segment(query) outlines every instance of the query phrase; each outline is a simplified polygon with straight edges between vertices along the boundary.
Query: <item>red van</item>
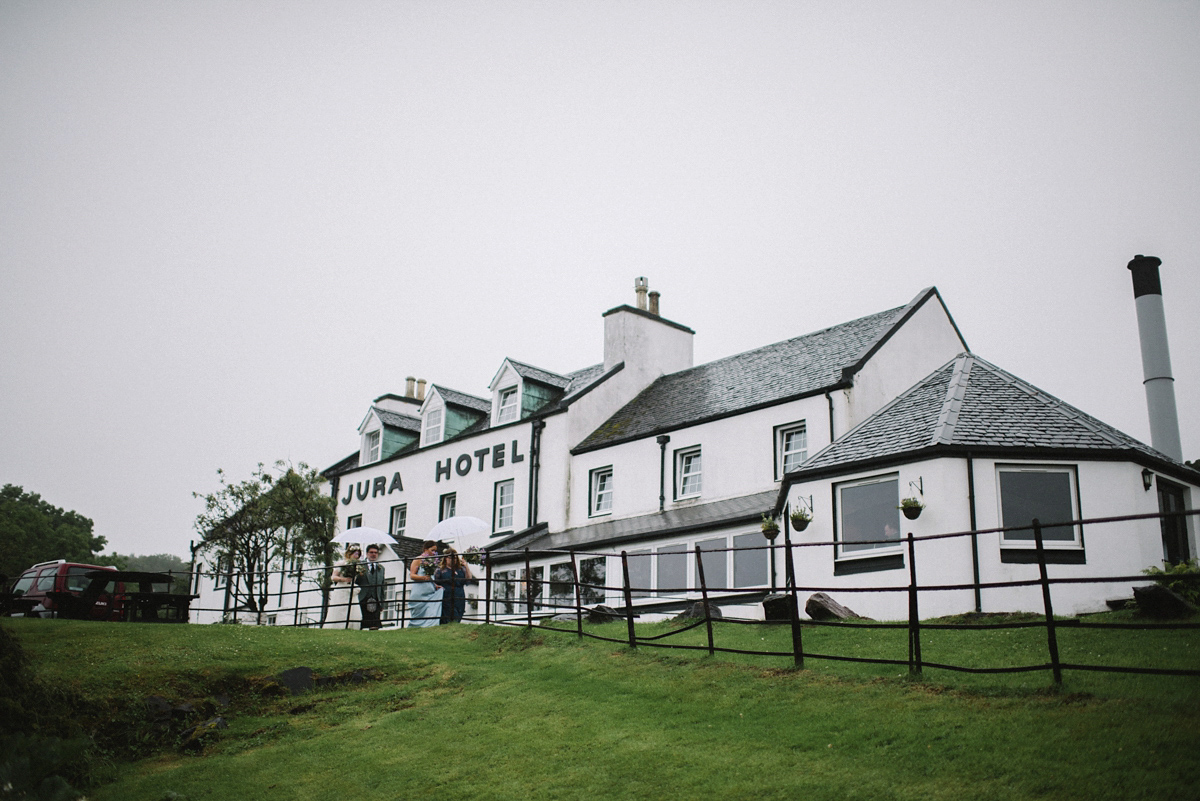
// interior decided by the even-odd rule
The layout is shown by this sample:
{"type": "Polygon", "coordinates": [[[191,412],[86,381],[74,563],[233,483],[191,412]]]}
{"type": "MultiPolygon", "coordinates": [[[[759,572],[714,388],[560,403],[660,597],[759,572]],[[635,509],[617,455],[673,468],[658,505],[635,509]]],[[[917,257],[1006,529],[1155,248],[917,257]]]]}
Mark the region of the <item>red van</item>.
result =
{"type": "Polygon", "coordinates": [[[70,616],[98,620],[121,620],[123,611],[122,606],[117,598],[123,591],[123,586],[114,582],[102,583],[88,578],[86,574],[96,571],[116,572],[116,567],[89,565],[59,560],[37,564],[26,570],[11,583],[10,590],[12,595],[37,602],[30,611],[24,614],[28,617],[57,617],[63,594],[68,594],[85,602],[91,600],[90,606],[83,609],[81,614],[71,614],[70,616]]]}

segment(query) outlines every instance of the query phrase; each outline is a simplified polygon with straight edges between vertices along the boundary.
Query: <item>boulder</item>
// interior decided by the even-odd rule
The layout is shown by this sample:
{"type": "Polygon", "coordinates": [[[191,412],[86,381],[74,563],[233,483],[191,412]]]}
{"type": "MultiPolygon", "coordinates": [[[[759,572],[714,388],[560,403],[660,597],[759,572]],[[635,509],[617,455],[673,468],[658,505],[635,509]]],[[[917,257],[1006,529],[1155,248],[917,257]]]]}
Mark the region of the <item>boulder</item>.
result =
{"type": "MultiPolygon", "coordinates": [[[[705,605],[703,601],[692,603],[679,614],[675,616],[674,620],[696,619],[705,617],[705,605]]],[[[716,604],[709,602],[708,607],[709,618],[715,620],[722,619],[723,616],[720,609],[716,604]]]]}
{"type": "Polygon", "coordinates": [[[1140,611],[1147,616],[1156,619],[1170,619],[1188,616],[1197,611],[1197,607],[1170,589],[1158,584],[1153,584],[1146,586],[1133,588],[1134,597],[1140,611]]]}
{"type": "Polygon", "coordinates": [[[764,613],[764,619],[771,622],[780,621],[785,622],[790,620],[791,595],[787,594],[777,593],[766,596],[762,602],[764,613]]]}
{"type": "Polygon", "coordinates": [[[818,592],[809,597],[805,605],[805,612],[811,619],[819,621],[830,621],[860,619],[866,619],[856,613],[852,610],[843,606],[824,593],[818,592]]]}
{"type": "Polygon", "coordinates": [[[604,605],[598,605],[587,610],[586,622],[591,623],[604,623],[621,621],[626,619],[625,615],[621,614],[611,607],[604,605]]]}

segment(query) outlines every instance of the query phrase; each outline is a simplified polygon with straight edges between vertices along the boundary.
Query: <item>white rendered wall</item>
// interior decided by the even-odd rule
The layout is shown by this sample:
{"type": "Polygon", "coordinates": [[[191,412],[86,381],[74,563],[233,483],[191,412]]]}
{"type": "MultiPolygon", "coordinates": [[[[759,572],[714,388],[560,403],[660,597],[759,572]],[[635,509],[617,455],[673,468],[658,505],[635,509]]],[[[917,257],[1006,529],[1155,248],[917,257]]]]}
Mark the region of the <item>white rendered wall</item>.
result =
{"type": "Polygon", "coordinates": [[[872,356],[855,376],[853,392],[843,393],[847,416],[845,427],[837,426],[836,435],[840,436],[966,349],[938,298],[931,295],[920,307],[872,356]]]}

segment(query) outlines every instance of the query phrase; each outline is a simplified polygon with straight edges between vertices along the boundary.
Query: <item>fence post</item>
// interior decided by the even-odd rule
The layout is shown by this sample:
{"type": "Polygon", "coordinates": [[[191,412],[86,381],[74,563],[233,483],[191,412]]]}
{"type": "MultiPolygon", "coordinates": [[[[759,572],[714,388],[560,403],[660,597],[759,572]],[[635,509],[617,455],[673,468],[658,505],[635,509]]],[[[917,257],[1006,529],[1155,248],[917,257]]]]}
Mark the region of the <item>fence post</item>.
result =
{"type": "Polygon", "coordinates": [[[1060,662],[1050,588],[1047,571],[1041,526],[1038,519],[1034,518],[1032,522],[1034,533],[1038,565],[1045,612],[1048,643],[1054,681],[1056,685],[1062,685],[1062,671],[1060,662]]]}
{"type": "Polygon", "coordinates": [[[922,660],[920,638],[920,629],[917,587],[917,578],[915,554],[915,545],[913,535],[910,531],[907,537],[909,562],[910,582],[908,593],[909,597],[909,662],[910,674],[922,674],[922,660]]]}
{"type": "Polygon", "coordinates": [[[576,554],[571,551],[571,565],[573,580],[577,621],[577,637],[581,639],[583,637],[582,622],[582,613],[581,592],[579,582],[579,575],[577,567],[576,554]]]}
{"type": "Polygon", "coordinates": [[[701,590],[705,621],[706,622],[709,656],[715,655],[713,633],[711,617],[708,600],[708,595],[702,561],[702,552],[698,543],[695,547],[697,573],[701,590]]]}
{"type": "Polygon", "coordinates": [[[490,624],[493,600],[492,599],[492,564],[485,554],[485,595],[484,599],[485,619],[485,624],[490,624]]]}
{"type": "Polygon", "coordinates": [[[785,581],[790,593],[789,614],[793,651],[794,663],[797,668],[804,668],[804,658],[798,606],[798,601],[792,543],[790,537],[790,522],[785,515],[784,523],[786,556],[785,568],[786,572],[785,581]]]}
{"type": "Polygon", "coordinates": [[[529,547],[524,548],[525,562],[525,574],[527,618],[527,627],[532,630],[533,624],[532,612],[533,602],[533,578],[530,563],[529,547]]]}
{"type": "Polygon", "coordinates": [[[623,592],[626,609],[628,643],[631,648],[636,648],[636,638],[633,615],[633,608],[629,573],[627,551],[621,550],[621,560],[623,576],[623,592]]]}
{"type": "Polygon", "coordinates": [[[401,558],[402,574],[402,582],[400,591],[399,606],[399,620],[398,625],[401,629],[405,628],[405,624],[407,616],[409,599],[408,588],[411,567],[411,563],[407,563],[401,558]]]}

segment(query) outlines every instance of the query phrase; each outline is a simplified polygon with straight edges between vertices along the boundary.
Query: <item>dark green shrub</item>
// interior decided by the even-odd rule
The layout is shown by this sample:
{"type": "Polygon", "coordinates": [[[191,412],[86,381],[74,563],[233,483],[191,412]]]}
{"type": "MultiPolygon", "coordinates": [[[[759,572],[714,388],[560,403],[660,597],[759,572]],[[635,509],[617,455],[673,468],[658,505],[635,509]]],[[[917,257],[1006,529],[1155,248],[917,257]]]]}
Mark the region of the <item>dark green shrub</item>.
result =
{"type": "Polygon", "coordinates": [[[1171,590],[1193,604],[1200,606],[1200,566],[1195,559],[1173,564],[1166,563],[1165,568],[1151,567],[1143,571],[1157,583],[1171,590]]]}

